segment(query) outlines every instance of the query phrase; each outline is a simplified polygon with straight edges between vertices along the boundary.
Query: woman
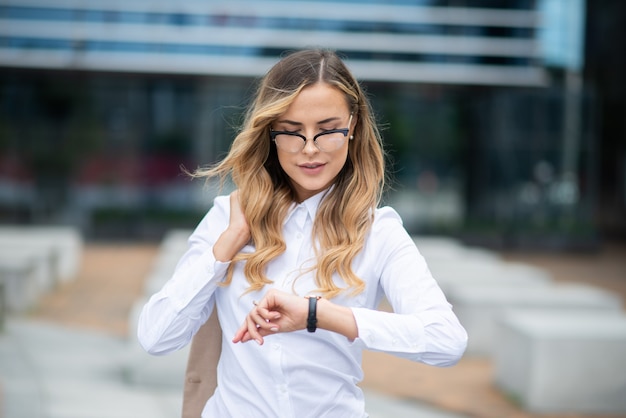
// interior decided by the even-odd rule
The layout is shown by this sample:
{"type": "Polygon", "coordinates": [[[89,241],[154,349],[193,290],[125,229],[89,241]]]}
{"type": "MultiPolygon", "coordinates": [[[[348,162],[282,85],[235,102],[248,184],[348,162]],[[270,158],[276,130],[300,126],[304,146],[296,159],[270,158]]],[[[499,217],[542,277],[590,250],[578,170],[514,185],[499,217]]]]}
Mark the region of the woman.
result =
{"type": "Polygon", "coordinates": [[[366,417],[362,390],[356,385],[362,380],[361,353],[363,349],[382,351],[427,364],[447,366],[457,363],[466,348],[467,337],[397,213],[389,207],[377,208],[384,182],[384,158],[380,137],[366,96],[343,62],[332,51],[309,50],[292,53],[276,64],[263,79],[241,129],[225,159],[211,169],[197,171],[196,176],[231,176],[238,191],[216,198],[213,206],[189,239],[189,249],[180,261],[172,278],[144,307],[139,321],[138,336],[143,347],[152,354],[168,353],[187,345],[216,306],[223,335],[217,374],[217,389],[204,408],[202,417],[366,417]],[[375,310],[384,295],[391,304],[394,314],[375,310]]]}

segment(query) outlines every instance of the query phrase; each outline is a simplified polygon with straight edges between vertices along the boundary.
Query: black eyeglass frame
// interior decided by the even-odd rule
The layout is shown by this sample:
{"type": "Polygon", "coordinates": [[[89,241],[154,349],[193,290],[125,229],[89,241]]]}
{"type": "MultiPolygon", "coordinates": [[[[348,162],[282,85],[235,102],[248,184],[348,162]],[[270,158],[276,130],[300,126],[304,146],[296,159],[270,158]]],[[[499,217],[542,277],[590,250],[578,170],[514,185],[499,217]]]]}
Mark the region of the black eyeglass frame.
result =
{"type": "MultiPolygon", "coordinates": [[[[299,151],[291,152],[292,153],[296,153],[302,151],[306,145],[307,137],[302,134],[296,132],[288,131],[275,131],[270,128],[270,139],[276,143],[276,136],[281,135],[287,135],[300,137],[303,141],[303,146],[299,151]]],[[[344,137],[347,137],[350,130],[350,127],[346,128],[326,130],[321,132],[317,134],[313,137],[313,141],[316,147],[321,151],[326,152],[318,146],[317,139],[321,136],[336,133],[342,133],[344,137]]],[[[350,125],[352,119],[352,115],[351,113],[350,118],[348,125],[350,125]]]]}

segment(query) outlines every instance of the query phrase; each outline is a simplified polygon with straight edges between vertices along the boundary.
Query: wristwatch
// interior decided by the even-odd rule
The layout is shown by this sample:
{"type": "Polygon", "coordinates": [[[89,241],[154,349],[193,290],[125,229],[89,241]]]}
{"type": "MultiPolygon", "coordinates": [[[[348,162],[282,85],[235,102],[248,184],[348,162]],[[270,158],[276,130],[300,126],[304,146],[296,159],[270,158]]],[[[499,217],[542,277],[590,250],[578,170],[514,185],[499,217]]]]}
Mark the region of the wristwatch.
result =
{"type": "Polygon", "coordinates": [[[316,317],[317,302],[322,296],[308,296],[309,302],[309,307],[307,321],[307,331],[312,333],[316,331],[317,325],[317,315],[316,317]]]}

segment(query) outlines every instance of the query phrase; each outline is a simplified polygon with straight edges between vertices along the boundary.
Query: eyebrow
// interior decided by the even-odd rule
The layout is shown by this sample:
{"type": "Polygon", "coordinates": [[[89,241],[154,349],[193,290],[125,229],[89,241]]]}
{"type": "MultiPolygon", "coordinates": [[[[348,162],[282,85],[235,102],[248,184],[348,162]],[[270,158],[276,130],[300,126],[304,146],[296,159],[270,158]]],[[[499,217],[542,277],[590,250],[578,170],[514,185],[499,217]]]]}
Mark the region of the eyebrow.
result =
{"type": "MultiPolygon", "coordinates": [[[[327,123],[337,121],[341,119],[340,117],[331,117],[317,122],[318,125],[326,124],[327,123]]],[[[299,126],[303,125],[301,122],[293,121],[286,119],[282,119],[284,120],[280,120],[276,121],[279,123],[283,123],[291,125],[299,126]]]]}

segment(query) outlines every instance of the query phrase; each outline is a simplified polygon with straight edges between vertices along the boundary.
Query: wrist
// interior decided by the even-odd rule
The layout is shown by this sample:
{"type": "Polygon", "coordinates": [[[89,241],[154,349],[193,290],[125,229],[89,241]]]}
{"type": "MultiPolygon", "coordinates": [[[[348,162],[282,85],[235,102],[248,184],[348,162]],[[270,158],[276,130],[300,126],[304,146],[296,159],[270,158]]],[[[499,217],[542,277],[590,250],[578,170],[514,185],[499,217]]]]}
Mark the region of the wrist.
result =
{"type": "Polygon", "coordinates": [[[251,236],[249,227],[246,225],[242,225],[230,224],[227,228],[224,233],[228,234],[231,238],[233,240],[240,243],[246,244],[250,240],[251,236]]]}
{"type": "Polygon", "coordinates": [[[229,227],[222,233],[213,248],[214,255],[216,260],[224,262],[230,261],[250,240],[250,233],[245,229],[229,227]]]}
{"type": "Polygon", "coordinates": [[[354,316],[351,308],[333,303],[329,299],[322,298],[318,301],[316,314],[317,320],[317,328],[334,332],[343,335],[352,341],[358,337],[358,330],[354,316]]]}

